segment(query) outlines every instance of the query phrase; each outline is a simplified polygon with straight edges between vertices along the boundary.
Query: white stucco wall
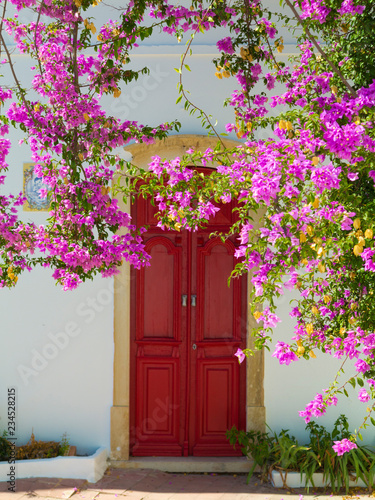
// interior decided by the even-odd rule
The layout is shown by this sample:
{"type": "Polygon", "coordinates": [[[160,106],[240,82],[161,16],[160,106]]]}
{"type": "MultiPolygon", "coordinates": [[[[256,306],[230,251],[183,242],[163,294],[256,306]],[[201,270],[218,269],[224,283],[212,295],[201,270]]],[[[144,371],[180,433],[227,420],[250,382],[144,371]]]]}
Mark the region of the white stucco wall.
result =
{"type": "MultiPolygon", "coordinates": [[[[316,359],[311,358],[307,361],[303,357],[287,366],[279,364],[278,360],[272,356],[276,340],[290,342],[294,334],[295,319],[289,316],[289,312],[296,304],[289,304],[293,297],[292,293],[288,293],[275,300],[278,307],[278,314],[282,321],[278,325],[274,333],[274,341],[269,352],[265,350],[265,391],[266,423],[274,430],[278,432],[283,429],[288,429],[302,442],[306,436],[304,419],[297,414],[319,393],[330,386],[343,363],[344,357],[340,360],[334,358],[315,349],[316,359]]],[[[313,418],[318,424],[323,425],[332,430],[334,422],[340,414],[345,414],[348,418],[351,432],[359,428],[366,413],[366,404],[359,401],[357,397],[358,387],[354,391],[349,384],[346,388],[349,396],[339,395],[337,407],[328,407],[326,414],[318,418],[313,418]]],[[[344,366],[344,372],[339,378],[339,387],[354,374],[354,361],[349,360],[344,366]]],[[[367,444],[375,445],[373,429],[371,425],[368,429],[360,432],[367,444]]]]}

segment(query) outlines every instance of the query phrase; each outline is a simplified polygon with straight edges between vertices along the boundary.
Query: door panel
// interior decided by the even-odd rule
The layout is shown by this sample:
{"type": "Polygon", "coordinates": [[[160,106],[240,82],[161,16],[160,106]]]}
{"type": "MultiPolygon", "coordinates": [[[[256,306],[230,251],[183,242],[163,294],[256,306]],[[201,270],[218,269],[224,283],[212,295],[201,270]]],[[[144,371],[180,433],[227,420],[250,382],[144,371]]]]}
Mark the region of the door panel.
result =
{"type": "Polygon", "coordinates": [[[198,304],[197,340],[220,339],[225,339],[232,338],[235,333],[234,328],[235,303],[239,300],[237,283],[232,281],[228,288],[228,278],[232,271],[235,264],[234,253],[235,248],[231,241],[226,241],[224,244],[219,238],[207,242],[203,249],[198,248],[197,258],[198,304]]]}
{"type": "Polygon", "coordinates": [[[234,355],[238,347],[245,348],[246,334],[246,279],[235,279],[228,288],[228,278],[235,264],[235,238],[223,242],[218,238],[209,239],[212,231],[225,231],[234,221],[231,204],[223,205],[222,209],[206,228],[194,233],[188,232],[160,231],[155,218],[156,209],[145,200],[139,199],[133,213],[133,220],[139,226],[149,224],[149,230],[143,235],[147,250],[152,256],[151,265],[139,271],[132,271],[131,370],[131,433],[130,440],[131,454],[137,456],[177,456],[186,455],[209,456],[226,456],[241,455],[240,450],[233,450],[224,435],[233,425],[245,429],[245,365],[240,366],[234,355]]]}
{"type": "Polygon", "coordinates": [[[228,429],[235,425],[239,428],[239,415],[238,394],[239,390],[238,363],[235,359],[231,360],[227,358],[210,358],[202,356],[197,362],[197,370],[196,415],[194,443],[192,447],[192,454],[196,456],[227,456],[235,454],[233,448],[229,445],[225,436],[228,429]]]}
{"type": "Polygon", "coordinates": [[[168,456],[181,455],[180,435],[180,418],[179,391],[179,359],[159,357],[145,356],[141,353],[137,360],[137,422],[136,443],[132,452],[139,456],[148,456],[153,455],[168,456]]]}
{"type": "Polygon", "coordinates": [[[146,250],[151,256],[153,265],[146,267],[141,271],[140,282],[140,297],[142,297],[139,303],[140,309],[141,321],[139,325],[140,329],[138,335],[145,337],[175,338],[178,333],[178,325],[180,321],[179,308],[177,302],[180,291],[180,257],[181,249],[176,247],[166,238],[159,236],[148,241],[146,245],[146,250]]]}

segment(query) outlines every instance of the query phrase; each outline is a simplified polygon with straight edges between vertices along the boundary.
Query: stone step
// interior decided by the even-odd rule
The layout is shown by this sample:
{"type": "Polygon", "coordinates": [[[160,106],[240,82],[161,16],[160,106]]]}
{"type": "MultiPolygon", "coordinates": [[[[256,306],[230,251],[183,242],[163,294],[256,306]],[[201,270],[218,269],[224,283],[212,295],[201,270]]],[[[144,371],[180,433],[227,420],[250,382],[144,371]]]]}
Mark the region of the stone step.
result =
{"type": "Polygon", "coordinates": [[[166,472],[203,473],[248,473],[253,462],[244,457],[132,457],[128,460],[111,460],[110,465],[115,468],[134,469],[153,469],[166,472]]]}

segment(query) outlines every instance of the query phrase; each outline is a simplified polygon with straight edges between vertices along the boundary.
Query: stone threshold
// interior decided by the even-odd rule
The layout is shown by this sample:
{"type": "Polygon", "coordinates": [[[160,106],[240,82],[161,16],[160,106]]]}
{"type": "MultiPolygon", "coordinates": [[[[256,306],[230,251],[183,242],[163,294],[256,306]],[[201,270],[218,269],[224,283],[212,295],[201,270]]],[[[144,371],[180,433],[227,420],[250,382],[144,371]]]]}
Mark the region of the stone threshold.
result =
{"type": "Polygon", "coordinates": [[[130,457],[130,460],[110,460],[110,466],[115,468],[132,469],[151,469],[175,473],[248,473],[253,462],[244,457],[130,457]]]}

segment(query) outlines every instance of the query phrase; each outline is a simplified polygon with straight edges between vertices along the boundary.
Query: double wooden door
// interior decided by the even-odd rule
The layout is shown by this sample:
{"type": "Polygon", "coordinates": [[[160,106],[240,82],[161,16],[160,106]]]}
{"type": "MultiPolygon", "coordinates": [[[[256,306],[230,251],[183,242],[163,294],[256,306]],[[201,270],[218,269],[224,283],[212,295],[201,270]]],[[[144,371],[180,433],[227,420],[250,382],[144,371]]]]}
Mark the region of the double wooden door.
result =
{"type": "Polygon", "coordinates": [[[231,456],[241,454],[230,446],[224,434],[235,424],[238,428],[245,428],[245,362],[240,366],[234,354],[239,347],[245,348],[246,326],[246,279],[234,279],[228,288],[228,278],[235,264],[235,239],[223,242],[218,238],[208,238],[213,231],[225,231],[233,221],[231,204],[221,206],[221,210],[204,230],[174,232],[162,231],[156,226],[155,207],[141,198],[132,212],[138,226],[148,224],[149,229],[144,236],[147,251],[151,254],[151,265],[139,271],[134,271],[132,282],[131,359],[131,404],[130,447],[132,456],[231,456]]]}

